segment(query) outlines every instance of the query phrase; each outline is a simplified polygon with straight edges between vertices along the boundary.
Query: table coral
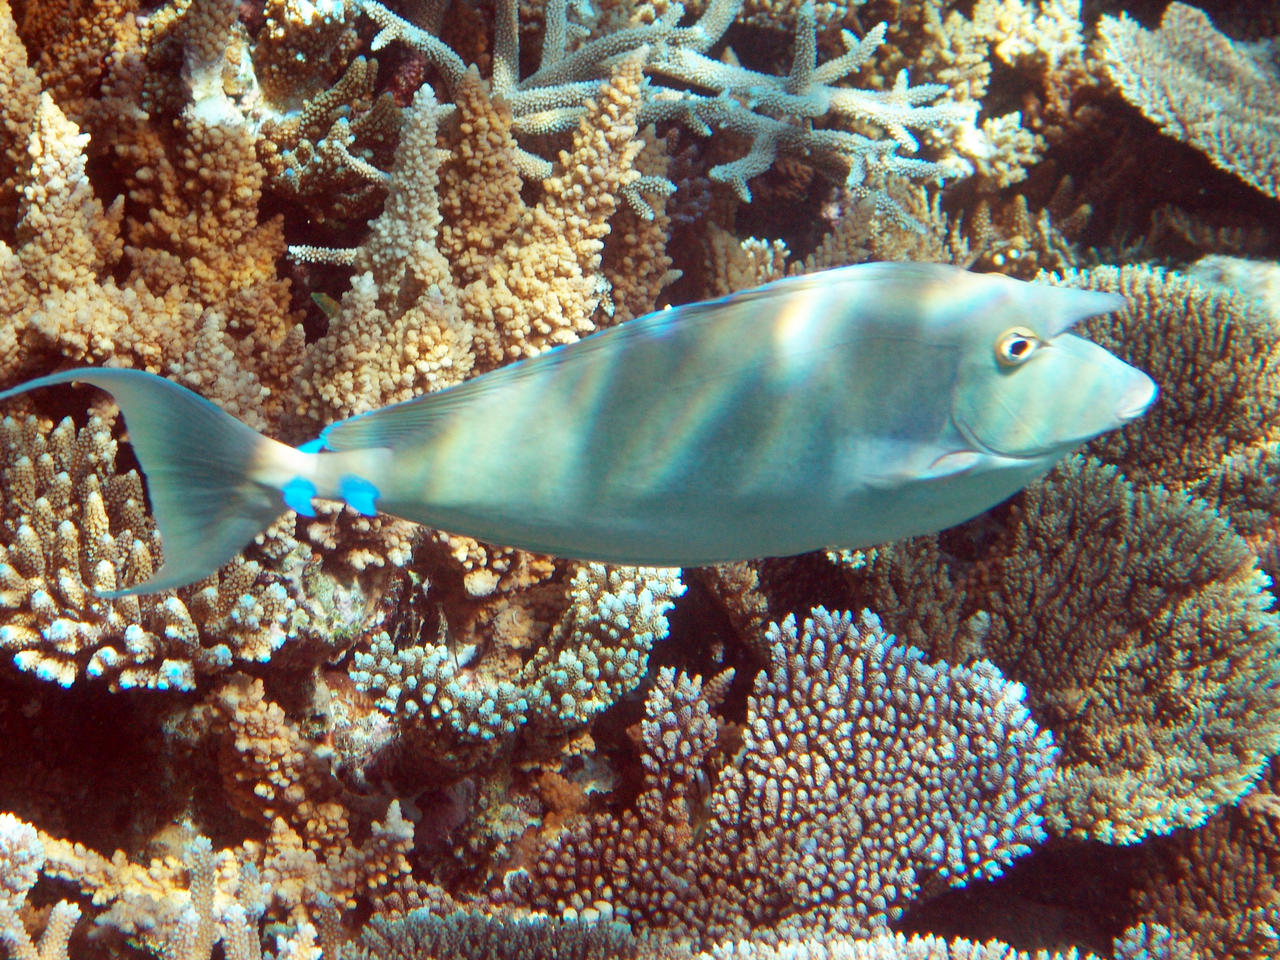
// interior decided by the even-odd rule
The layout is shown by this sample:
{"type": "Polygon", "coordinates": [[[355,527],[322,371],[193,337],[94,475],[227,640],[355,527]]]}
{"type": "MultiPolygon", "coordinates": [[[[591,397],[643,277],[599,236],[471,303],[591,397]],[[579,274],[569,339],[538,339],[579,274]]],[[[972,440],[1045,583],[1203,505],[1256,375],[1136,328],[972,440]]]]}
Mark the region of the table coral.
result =
{"type": "Polygon", "coordinates": [[[1162,839],[1148,849],[1144,869],[1133,895],[1147,924],[1157,924],[1166,929],[1186,960],[1245,960],[1274,956],[1280,931],[1280,897],[1274,879],[1280,869],[1280,780],[1274,763],[1256,786],[1236,807],[1222,810],[1201,829],[1162,839]]]}
{"type": "Polygon", "coordinates": [[[1280,92],[1280,74],[1268,45],[1234,41],[1215,29],[1206,12],[1177,1],[1166,7],[1158,30],[1146,30],[1127,15],[1103,16],[1099,24],[1100,55],[1110,76],[1126,98],[1165,133],[1202,151],[1214,165],[1237,176],[1271,198],[1280,198],[1280,122],[1274,108],[1280,92]]]}
{"type": "Polygon", "coordinates": [[[881,928],[925,888],[960,885],[974,878],[994,876],[1043,837],[1038,812],[1055,753],[1050,737],[1036,728],[1022,702],[1023,688],[1005,681],[989,663],[960,668],[926,664],[918,651],[895,643],[869,614],[859,620],[817,609],[799,630],[793,617],[769,629],[773,660],[754,685],[741,742],[731,759],[712,709],[724,693],[726,677],[709,682],[664,668],[647,699],[643,728],[645,784],[633,807],[617,818],[605,813],[574,821],[544,849],[531,870],[532,903],[571,915],[602,908],[644,930],[666,929],[706,945],[729,935],[783,936],[816,930],[859,932],[881,928]]]}
{"type": "Polygon", "coordinates": [[[1084,322],[1082,332],[1148,373],[1162,386],[1160,402],[1143,421],[1096,442],[1091,449],[1104,459],[1122,467],[1129,479],[1175,485],[1196,494],[1212,485],[1212,476],[1238,456],[1271,443],[1280,433],[1280,331],[1272,318],[1247,295],[1198,282],[1185,274],[1154,267],[1135,265],[1121,268],[1103,267],[1064,274],[1060,283],[1119,293],[1127,299],[1125,309],[1084,322]]]}
{"type": "Polygon", "coordinates": [[[1120,293],[1129,302],[1125,310],[1086,321],[1081,330],[1161,383],[1161,401],[1141,423],[1095,442],[1091,448],[1100,458],[1119,466],[1130,479],[1174,486],[1217,507],[1259,555],[1265,570],[1274,577],[1280,570],[1280,504],[1276,492],[1280,469],[1280,329],[1262,301],[1251,294],[1154,267],[1130,266],[1122,268],[1102,267],[1066,274],[1062,282],[1120,293]]]}

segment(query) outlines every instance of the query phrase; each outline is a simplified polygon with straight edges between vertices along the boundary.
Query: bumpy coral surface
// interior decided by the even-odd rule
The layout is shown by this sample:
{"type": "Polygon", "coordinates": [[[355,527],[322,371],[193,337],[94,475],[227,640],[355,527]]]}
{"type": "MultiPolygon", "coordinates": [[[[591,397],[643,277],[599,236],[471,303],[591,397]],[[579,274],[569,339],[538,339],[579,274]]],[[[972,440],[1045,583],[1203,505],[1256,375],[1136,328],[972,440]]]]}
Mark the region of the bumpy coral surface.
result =
{"type": "Polygon", "coordinates": [[[713,762],[725,750],[712,706],[723,693],[724,675],[708,682],[664,669],[646,703],[643,725],[645,789],[621,819],[599,816],[574,824],[539,858],[533,871],[533,903],[576,915],[588,908],[628,919],[642,929],[673,928],[705,945],[727,935],[769,931],[792,934],[813,930],[857,933],[883,927],[920,888],[995,876],[1042,837],[1039,812],[1055,753],[1050,736],[1037,730],[1022,702],[1023,690],[985,662],[966,669],[926,665],[918,651],[894,643],[870,614],[856,624],[851,616],[818,609],[799,630],[793,617],[768,631],[772,662],[755,682],[737,755],[728,762],[713,762]],[[687,895],[671,897],[672,883],[687,895]]]}

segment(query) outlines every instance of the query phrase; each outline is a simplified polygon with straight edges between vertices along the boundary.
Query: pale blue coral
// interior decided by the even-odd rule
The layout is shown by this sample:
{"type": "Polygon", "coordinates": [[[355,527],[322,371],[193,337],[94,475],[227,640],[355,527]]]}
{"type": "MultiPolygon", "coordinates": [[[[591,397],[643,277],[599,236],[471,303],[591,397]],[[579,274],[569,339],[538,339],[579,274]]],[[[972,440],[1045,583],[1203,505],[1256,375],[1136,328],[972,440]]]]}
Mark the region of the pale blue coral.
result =
{"type": "Polygon", "coordinates": [[[355,650],[350,674],[358,689],[373,695],[380,711],[426,725],[444,725],[465,740],[490,741],[513,732],[535,716],[543,727],[580,726],[638,684],[646,672],[650,647],[668,633],[667,612],[684,589],[675,571],[586,565],[581,566],[569,584],[569,608],[546,640],[513,679],[488,679],[481,665],[468,662],[469,653],[460,656],[446,643],[418,643],[398,648],[389,633],[374,638],[368,651],[355,650]]]}

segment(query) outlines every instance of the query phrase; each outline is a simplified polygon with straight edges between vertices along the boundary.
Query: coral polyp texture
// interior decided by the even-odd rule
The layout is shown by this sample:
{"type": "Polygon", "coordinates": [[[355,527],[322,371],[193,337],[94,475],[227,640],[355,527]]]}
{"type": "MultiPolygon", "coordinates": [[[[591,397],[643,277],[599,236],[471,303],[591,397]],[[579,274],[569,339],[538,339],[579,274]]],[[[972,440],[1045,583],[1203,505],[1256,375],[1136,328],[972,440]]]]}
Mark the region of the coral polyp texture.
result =
{"type": "Polygon", "coordinates": [[[1077,330],[1157,380],[1161,398],[1144,417],[1095,441],[1000,507],[953,530],[873,548],[687,570],[622,567],[543,556],[317,500],[312,519],[287,514],[212,577],[175,591],[107,597],[155,572],[165,556],[128,428],[106,395],[88,388],[41,389],[0,409],[0,960],[503,957],[662,960],[882,958],[1246,958],[1277,952],[1276,752],[1280,749],[1280,497],[1280,290],[1275,5],[1005,0],[474,0],[0,0],[0,388],[76,366],[135,367],[178,381],[270,436],[299,446],[334,421],[449,387],[654,311],[821,269],[874,260],[936,261],[1121,295],[1126,303],[1077,330]]]}
{"type": "Polygon", "coordinates": [[[724,673],[708,681],[664,669],[648,697],[641,729],[646,783],[633,808],[620,817],[596,816],[568,824],[563,835],[539,856],[530,874],[533,904],[576,916],[588,908],[628,920],[641,929],[668,929],[706,945],[726,936],[820,930],[848,934],[882,929],[920,890],[994,877],[1043,837],[1040,809],[1056,755],[1050,735],[1037,729],[1023,702],[1023,687],[1004,680],[988,662],[960,668],[926,664],[921,653],[886,636],[875,618],[815,610],[800,628],[793,617],[768,629],[771,661],[755,681],[737,748],[721,743],[720,723],[712,712],[729,678],[724,673]]]}

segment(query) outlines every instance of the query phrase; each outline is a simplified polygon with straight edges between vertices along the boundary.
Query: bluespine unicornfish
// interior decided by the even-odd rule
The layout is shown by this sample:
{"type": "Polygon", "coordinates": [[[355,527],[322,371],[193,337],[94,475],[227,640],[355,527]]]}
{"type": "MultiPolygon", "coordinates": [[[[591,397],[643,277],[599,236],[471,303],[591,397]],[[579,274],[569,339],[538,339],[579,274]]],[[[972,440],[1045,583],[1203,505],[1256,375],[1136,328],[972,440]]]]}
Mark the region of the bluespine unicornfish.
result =
{"type": "Polygon", "coordinates": [[[155,375],[128,369],[78,369],[51,374],[0,393],[0,400],[44,386],[83,381],[115,397],[143,471],[165,551],[156,575],[117,593],[142,593],[184,585],[209,575],[287,509],[311,514],[313,498],[341,499],[363,514],[386,513],[481,540],[571,558],[631,564],[689,566],[882,543],[955,525],[1006,499],[1082,442],[1142,415],[1158,392],[1151,378],[1069,329],[1083,318],[1124,307],[1120,296],[978,274],[939,264],[877,263],[835,269],[654,313],[447,389],[336,422],[300,449],[267,438],[186,389],[155,375]]]}

